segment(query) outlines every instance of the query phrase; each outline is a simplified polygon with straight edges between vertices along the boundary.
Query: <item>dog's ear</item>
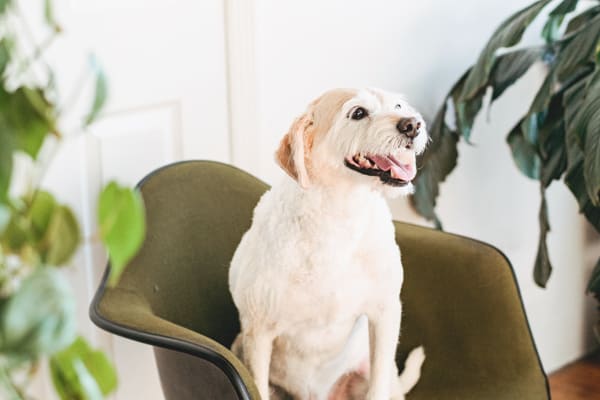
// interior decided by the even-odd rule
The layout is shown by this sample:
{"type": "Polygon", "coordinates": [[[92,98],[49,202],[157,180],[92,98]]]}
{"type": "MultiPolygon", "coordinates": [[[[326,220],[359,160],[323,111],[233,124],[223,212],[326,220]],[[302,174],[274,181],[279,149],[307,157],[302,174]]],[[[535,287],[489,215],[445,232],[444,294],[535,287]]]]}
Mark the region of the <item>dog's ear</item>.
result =
{"type": "Polygon", "coordinates": [[[307,164],[309,154],[312,147],[313,136],[312,129],[313,122],[312,118],[312,114],[310,111],[297,118],[292,125],[289,131],[282,140],[275,156],[277,162],[286,173],[297,181],[301,187],[306,188],[310,185],[308,170],[309,166],[307,164]]]}

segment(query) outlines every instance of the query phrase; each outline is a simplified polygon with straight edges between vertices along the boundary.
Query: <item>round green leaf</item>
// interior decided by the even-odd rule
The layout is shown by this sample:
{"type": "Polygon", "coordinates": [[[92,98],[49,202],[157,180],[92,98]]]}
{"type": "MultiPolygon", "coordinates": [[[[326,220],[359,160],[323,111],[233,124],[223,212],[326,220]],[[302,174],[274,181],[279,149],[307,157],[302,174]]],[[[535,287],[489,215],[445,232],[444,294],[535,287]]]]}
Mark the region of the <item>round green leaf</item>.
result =
{"type": "Polygon", "coordinates": [[[38,240],[42,238],[46,232],[57,204],[53,195],[45,191],[38,191],[34,196],[29,211],[33,236],[38,240]]]}
{"type": "Polygon", "coordinates": [[[26,87],[20,87],[13,92],[7,92],[0,84],[0,126],[8,131],[13,138],[15,148],[24,152],[35,159],[40,149],[47,134],[56,130],[54,117],[53,113],[54,107],[47,99],[44,92],[40,89],[34,89],[26,87]]]}
{"type": "Polygon", "coordinates": [[[45,354],[51,354],[63,348],[73,341],[75,334],[75,302],[69,286],[65,279],[55,270],[45,268],[37,270],[25,279],[17,291],[2,304],[0,311],[0,352],[10,357],[27,358],[32,358],[45,354]]]}
{"type": "Polygon", "coordinates": [[[117,388],[117,376],[114,368],[104,353],[91,348],[84,338],[78,337],[69,347],[53,355],[50,361],[50,367],[52,380],[57,392],[62,400],[80,399],[85,400],[100,400],[117,388]]]}
{"type": "Polygon", "coordinates": [[[109,282],[112,284],[116,283],[125,266],[135,255],[139,249],[145,236],[145,219],[143,202],[139,192],[129,188],[119,186],[116,182],[111,182],[104,189],[100,196],[98,211],[98,216],[100,227],[100,235],[108,251],[111,264],[111,273],[109,282]]]}
{"type": "Polygon", "coordinates": [[[78,223],[72,211],[68,207],[60,205],[55,207],[49,220],[48,227],[40,245],[42,260],[49,265],[60,266],[68,262],[78,247],[80,240],[80,232],[78,223]]]}

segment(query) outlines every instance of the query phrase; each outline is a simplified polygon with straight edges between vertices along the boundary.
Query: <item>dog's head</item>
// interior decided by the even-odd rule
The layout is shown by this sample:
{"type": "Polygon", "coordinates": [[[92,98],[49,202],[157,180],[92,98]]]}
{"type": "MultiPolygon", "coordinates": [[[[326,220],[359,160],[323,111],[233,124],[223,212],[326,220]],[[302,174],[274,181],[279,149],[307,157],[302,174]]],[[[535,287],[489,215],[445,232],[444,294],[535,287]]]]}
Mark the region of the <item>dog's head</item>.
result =
{"type": "Polygon", "coordinates": [[[423,151],[428,141],[428,136],[423,118],[402,96],[374,89],[357,90],[351,89],[335,89],[325,93],[310,104],[305,113],[296,119],[282,141],[276,155],[276,159],[281,167],[305,189],[313,185],[326,185],[342,181],[359,184],[369,184],[392,194],[410,194],[413,189],[411,182],[416,174],[416,155],[423,151]]]}

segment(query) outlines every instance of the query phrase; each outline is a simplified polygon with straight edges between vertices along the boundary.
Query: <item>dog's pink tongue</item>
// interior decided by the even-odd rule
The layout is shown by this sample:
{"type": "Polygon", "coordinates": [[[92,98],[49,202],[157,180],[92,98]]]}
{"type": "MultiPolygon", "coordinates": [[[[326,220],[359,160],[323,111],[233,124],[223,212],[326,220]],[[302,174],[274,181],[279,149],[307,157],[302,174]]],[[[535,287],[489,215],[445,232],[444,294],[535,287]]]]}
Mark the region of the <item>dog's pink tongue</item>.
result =
{"type": "Polygon", "coordinates": [[[405,152],[395,156],[390,155],[386,156],[375,155],[370,157],[377,165],[381,169],[385,171],[390,171],[392,178],[399,179],[405,181],[412,181],[416,175],[416,155],[412,152],[405,152]]]}

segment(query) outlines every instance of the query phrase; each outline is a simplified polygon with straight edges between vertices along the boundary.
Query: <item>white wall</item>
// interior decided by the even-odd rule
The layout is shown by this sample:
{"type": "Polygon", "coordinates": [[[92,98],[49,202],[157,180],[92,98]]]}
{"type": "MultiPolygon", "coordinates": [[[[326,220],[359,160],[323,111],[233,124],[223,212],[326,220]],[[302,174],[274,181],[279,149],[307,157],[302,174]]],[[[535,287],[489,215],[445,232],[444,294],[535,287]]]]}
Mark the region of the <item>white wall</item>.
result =
{"type": "MultiPolygon", "coordinates": [[[[271,183],[281,175],[273,161],[274,149],[295,116],[301,112],[309,101],[328,88],[374,86],[402,92],[430,119],[452,83],[476,58],[488,37],[504,18],[528,4],[529,0],[494,1],[464,0],[459,5],[451,0],[394,1],[376,0],[365,2],[339,0],[321,1],[283,2],[275,0],[255,0],[255,12],[245,18],[254,24],[253,53],[244,60],[248,64],[235,67],[247,71],[246,79],[256,80],[253,108],[255,119],[251,124],[252,144],[239,145],[233,154],[250,153],[252,158],[233,158],[236,162],[271,183]]],[[[538,68],[531,71],[491,109],[488,122],[479,116],[473,135],[474,146],[461,145],[459,167],[442,187],[438,208],[446,230],[474,237],[491,243],[503,250],[511,260],[515,269],[534,336],[545,368],[551,371],[580,356],[594,344],[591,335],[591,325],[595,318],[593,301],[584,295],[585,285],[592,266],[583,256],[583,224],[572,196],[558,183],[550,188],[548,202],[552,227],[548,242],[555,270],[546,290],[536,287],[532,278],[532,268],[537,249],[538,185],[520,174],[513,164],[504,137],[531,99],[529,92],[542,82],[544,70],[538,68]]],[[[402,219],[424,222],[412,213],[402,200],[392,204],[396,216],[402,219]]],[[[525,35],[528,43],[539,41],[534,31],[525,35]]]]}

